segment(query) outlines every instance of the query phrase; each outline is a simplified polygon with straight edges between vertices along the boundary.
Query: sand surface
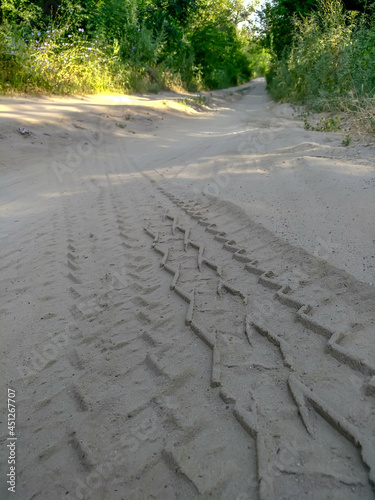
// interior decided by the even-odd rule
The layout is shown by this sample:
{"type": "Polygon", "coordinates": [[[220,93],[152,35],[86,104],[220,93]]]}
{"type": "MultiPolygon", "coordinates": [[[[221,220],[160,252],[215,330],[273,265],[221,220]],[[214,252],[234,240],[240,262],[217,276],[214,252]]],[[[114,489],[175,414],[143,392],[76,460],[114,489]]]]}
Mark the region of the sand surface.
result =
{"type": "Polygon", "coordinates": [[[208,106],[188,107],[179,101],[185,96],[168,93],[151,96],[102,96],[75,98],[0,98],[1,338],[3,395],[9,387],[16,392],[16,435],[9,436],[6,397],[2,407],[1,461],[5,466],[0,485],[0,498],[125,500],[162,499],[374,499],[375,467],[375,146],[372,138],[354,137],[350,147],[341,145],[345,132],[327,133],[307,131],[293,106],[274,104],[267,95],[263,78],[241,87],[206,94],[208,106]],[[8,492],[9,455],[12,438],[16,443],[16,493],[8,492]]]}

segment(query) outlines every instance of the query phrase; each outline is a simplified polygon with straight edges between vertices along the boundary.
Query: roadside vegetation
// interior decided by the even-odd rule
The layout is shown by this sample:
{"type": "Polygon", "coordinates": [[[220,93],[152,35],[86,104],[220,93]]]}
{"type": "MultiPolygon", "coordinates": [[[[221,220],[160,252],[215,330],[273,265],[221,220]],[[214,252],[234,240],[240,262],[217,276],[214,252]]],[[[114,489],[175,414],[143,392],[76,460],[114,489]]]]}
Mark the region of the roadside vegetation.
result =
{"type": "MultiPolygon", "coordinates": [[[[298,104],[307,105],[307,109],[318,112],[347,112],[361,129],[375,132],[375,3],[360,1],[344,2],[337,0],[297,1],[293,3],[286,0],[280,0],[272,3],[268,2],[262,12],[263,36],[264,44],[272,53],[272,61],[267,75],[268,87],[273,98],[298,104]]],[[[321,124],[321,130],[333,129],[337,124],[333,117],[331,121],[321,124]]]]}
{"type": "Polygon", "coordinates": [[[257,2],[244,4],[243,0],[41,0],[34,1],[20,0],[2,0],[0,7],[0,92],[45,92],[55,94],[113,92],[156,92],[163,89],[198,91],[239,85],[256,76],[265,75],[270,57],[268,51],[260,42],[246,23],[257,2]]]}

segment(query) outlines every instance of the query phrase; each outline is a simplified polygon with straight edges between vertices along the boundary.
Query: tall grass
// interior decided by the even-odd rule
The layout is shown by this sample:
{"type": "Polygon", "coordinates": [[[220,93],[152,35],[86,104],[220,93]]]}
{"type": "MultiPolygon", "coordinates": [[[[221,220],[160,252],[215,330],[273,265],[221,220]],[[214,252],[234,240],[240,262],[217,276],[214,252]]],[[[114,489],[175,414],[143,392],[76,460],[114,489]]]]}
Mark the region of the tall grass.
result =
{"type": "Polygon", "coordinates": [[[362,125],[375,132],[375,22],[369,15],[345,11],[340,0],[320,0],[320,10],[307,18],[294,20],[294,42],[290,51],[279,60],[274,60],[267,77],[270,91],[274,98],[305,104],[318,111],[331,110],[348,111],[355,115],[362,125]]]}
{"type": "Polygon", "coordinates": [[[57,94],[74,93],[89,93],[122,90],[127,82],[121,74],[121,69],[118,63],[118,57],[114,54],[113,49],[102,43],[98,36],[95,41],[89,41],[82,30],[72,31],[68,25],[59,27],[53,24],[44,31],[32,31],[27,35],[25,31],[14,26],[2,26],[0,30],[0,91],[48,92],[57,94]]]}

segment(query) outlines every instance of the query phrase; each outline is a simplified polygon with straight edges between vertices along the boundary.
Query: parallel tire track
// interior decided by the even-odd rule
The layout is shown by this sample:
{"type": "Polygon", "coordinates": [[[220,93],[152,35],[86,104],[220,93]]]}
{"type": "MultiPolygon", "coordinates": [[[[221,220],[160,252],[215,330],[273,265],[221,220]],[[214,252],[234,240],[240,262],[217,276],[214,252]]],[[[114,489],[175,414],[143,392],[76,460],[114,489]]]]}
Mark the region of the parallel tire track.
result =
{"type": "MultiPolygon", "coordinates": [[[[171,289],[188,304],[185,322],[212,350],[211,384],[220,388],[221,399],[233,403],[233,415],[257,442],[258,470],[260,498],[277,498],[282,491],[293,491],[291,478],[297,475],[303,487],[314,477],[315,499],[327,494],[326,478],[331,477],[334,495],[340,491],[349,498],[373,498],[375,456],[374,451],[374,401],[372,397],[374,366],[369,358],[363,357],[353,349],[341,346],[346,335],[315,319],[312,314],[313,308],[298,297],[284,280],[279,281],[275,273],[261,268],[257,259],[249,257],[245,248],[240,246],[212,221],[208,210],[198,206],[196,202],[181,200],[161,189],[179,209],[163,209],[162,222],[155,215],[144,230],[153,240],[151,248],[162,256],[160,267],[171,275],[171,289]],[[272,359],[270,354],[265,358],[259,347],[262,338],[268,341],[268,349],[277,348],[283,366],[258,363],[259,369],[269,373],[275,370],[283,380],[284,403],[289,420],[296,411],[305,430],[305,435],[296,423],[278,439],[270,437],[272,426],[276,436],[283,425],[270,414],[264,396],[254,384],[254,351],[258,350],[263,359],[272,359]],[[241,322],[244,328],[236,359],[231,348],[231,365],[227,361],[229,343],[222,324],[237,325],[236,336],[240,336],[241,322]],[[331,467],[333,456],[329,459],[331,446],[349,450],[353,445],[349,460],[343,459],[339,466],[331,467]],[[201,262],[207,247],[211,250],[210,261],[214,270],[220,269],[220,277],[214,272],[210,281],[203,272],[201,262]],[[215,301],[225,292],[233,297],[232,302],[220,312],[215,301]],[[282,449],[281,444],[297,465],[285,464],[277,456],[282,449]],[[194,265],[187,251],[189,246],[197,251],[194,265]],[[219,251],[207,237],[211,235],[223,246],[219,251]],[[233,366],[238,367],[238,377],[229,375],[227,369],[233,366]],[[244,385],[252,388],[250,397],[237,387],[244,385]],[[196,224],[182,223],[184,211],[196,224]],[[323,447],[321,441],[323,434],[328,442],[323,447]],[[230,262],[222,252],[231,253],[230,262]],[[351,475],[351,460],[356,462],[351,475]],[[241,309],[243,321],[237,320],[241,309]],[[287,489],[279,485],[286,481],[287,489]],[[280,333],[273,332],[275,325],[280,333]],[[343,388],[341,380],[347,381],[343,388]],[[284,479],[278,478],[281,471],[284,479]],[[291,409],[292,402],[297,410],[291,409]]],[[[281,406],[276,405],[274,411],[284,412],[281,406]]]]}
{"type": "Polygon", "coordinates": [[[110,172],[105,164],[95,192],[87,194],[78,176],[70,179],[60,219],[65,218],[65,230],[58,221],[49,264],[52,268],[57,254],[60,264],[51,270],[51,279],[63,274],[65,315],[49,308],[52,298],[58,310],[58,297],[44,297],[43,319],[50,321],[53,336],[65,331],[57,356],[36,372],[24,378],[28,385],[23,394],[34,423],[19,422],[29,448],[20,477],[22,498],[49,499],[52,491],[55,498],[109,500],[150,498],[213,499],[317,499],[328,498],[365,499],[374,498],[375,372],[371,354],[364,351],[371,327],[371,317],[358,318],[364,293],[360,297],[358,306],[351,305],[352,290],[338,300],[338,315],[329,317],[333,299],[326,277],[309,274],[311,263],[296,259],[297,271],[291,272],[290,250],[228,210],[225,205],[185,199],[171,194],[167,185],[150,184],[138,173],[110,172]],[[86,210],[79,214],[80,196],[87,196],[86,210]],[[143,202],[136,197],[140,189],[147,191],[143,202]],[[62,476],[61,463],[67,464],[62,476]]]}

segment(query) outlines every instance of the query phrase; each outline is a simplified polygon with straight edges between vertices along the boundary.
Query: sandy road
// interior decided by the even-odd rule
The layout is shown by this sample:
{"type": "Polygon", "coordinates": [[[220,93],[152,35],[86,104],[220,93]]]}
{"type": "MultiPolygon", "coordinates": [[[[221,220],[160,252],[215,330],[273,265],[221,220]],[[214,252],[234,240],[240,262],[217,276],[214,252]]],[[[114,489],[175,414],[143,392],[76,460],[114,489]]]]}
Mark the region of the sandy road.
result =
{"type": "Polygon", "coordinates": [[[156,168],[162,174],[196,193],[203,191],[236,203],[252,218],[291,243],[300,247],[317,256],[321,256],[365,282],[375,283],[375,228],[373,222],[375,216],[374,179],[375,164],[374,143],[363,142],[357,147],[344,148],[341,144],[344,134],[305,131],[289,105],[275,105],[266,94],[263,79],[253,82],[251,92],[238,101],[232,103],[209,117],[186,120],[186,126],[172,126],[149,138],[147,152],[143,156],[136,138],[129,146],[129,152],[142,169],[156,168]]]}
{"type": "MultiPolygon", "coordinates": [[[[306,132],[290,107],[274,105],[266,95],[262,79],[242,93],[213,94],[211,110],[195,112],[176,103],[169,94],[160,99],[108,97],[64,100],[1,99],[1,166],[2,380],[16,392],[16,495],[7,491],[6,470],[1,479],[0,498],[41,499],[274,499],[365,499],[374,497],[375,472],[375,436],[374,217],[375,213],[373,146],[363,142],[349,148],[341,147],[342,135],[306,132]]],[[[1,459],[6,465],[8,429],[2,420],[1,459]]]]}

